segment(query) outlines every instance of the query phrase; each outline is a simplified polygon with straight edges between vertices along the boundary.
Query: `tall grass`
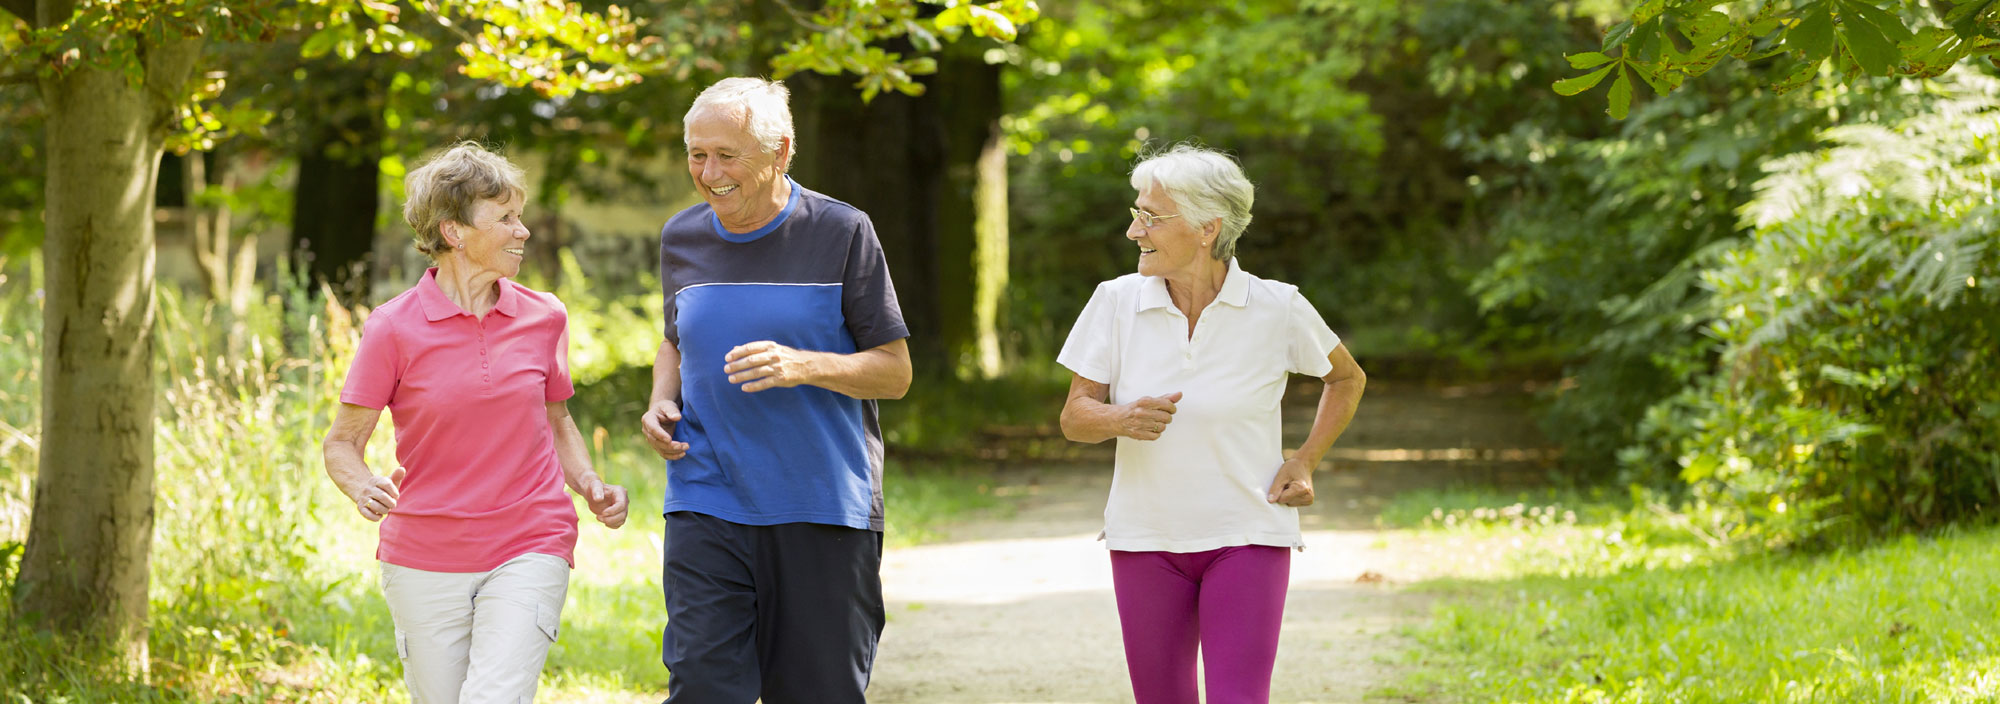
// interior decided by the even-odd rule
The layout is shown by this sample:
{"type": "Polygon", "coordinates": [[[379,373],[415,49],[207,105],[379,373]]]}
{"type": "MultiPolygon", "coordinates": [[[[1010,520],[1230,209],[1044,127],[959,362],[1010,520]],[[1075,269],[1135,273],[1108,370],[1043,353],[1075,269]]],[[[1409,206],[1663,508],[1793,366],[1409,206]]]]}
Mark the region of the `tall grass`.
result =
{"type": "MultiPolygon", "coordinates": [[[[361,519],[324,473],[319,449],[358,338],[362,311],[324,302],[296,284],[266,292],[240,317],[163,285],[158,294],[155,536],[151,556],[151,677],[142,683],[84,667],[59,640],[17,626],[0,598],[0,702],[403,702],[389,613],[378,592],[374,525],[361,519]]],[[[651,374],[629,360],[650,361],[653,335],[609,334],[628,320],[608,311],[632,302],[564,288],[570,310],[598,311],[580,316],[582,357],[601,362],[572,403],[600,474],[631,489],[631,520],[621,531],[604,530],[585,511],[563,631],[544,673],[540,702],[659,701],[668,675],[658,663],[659,634],[666,621],[658,590],[664,468],[635,432],[651,374]]],[[[0,281],[0,592],[11,592],[28,526],[39,429],[40,274],[0,281]]],[[[891,461],[889,543],[906,544],[935,535],[934,524],[993,502],[976,471],[891,461]]],[[[386,413],[367,451],[371,467],[394,467],[393,428],[386,413]]],[[[965,417],[931,404],[933,415],[965,417]]]]}

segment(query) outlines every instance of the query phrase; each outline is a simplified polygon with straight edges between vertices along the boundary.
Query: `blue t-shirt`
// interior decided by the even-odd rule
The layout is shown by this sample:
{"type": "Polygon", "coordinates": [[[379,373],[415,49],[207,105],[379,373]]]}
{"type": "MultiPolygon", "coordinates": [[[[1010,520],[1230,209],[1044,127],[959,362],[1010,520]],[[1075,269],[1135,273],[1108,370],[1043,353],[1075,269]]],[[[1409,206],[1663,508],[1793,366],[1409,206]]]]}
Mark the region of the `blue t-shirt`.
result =
{"type": "Polygon", "coordinates": [[[705,202],[672,216],[662,230],[660,271],[665,299],[665,335],[680,351],[682,421],[673,429],[675,438],[690,445],[685,458],[669,461],[664,512],[693,511],[752,526],[804,522],[883,530],[883,448],[876,403],[810,385],[745,393],[723,373],[727,351],[751,341],[768,340],[802,350],[852,354],[908,337],[882,249],[868,217],[850,205],[803,188],[786,177],[793,194],[774,221],[750,233],[728,233],[705,202]]]}

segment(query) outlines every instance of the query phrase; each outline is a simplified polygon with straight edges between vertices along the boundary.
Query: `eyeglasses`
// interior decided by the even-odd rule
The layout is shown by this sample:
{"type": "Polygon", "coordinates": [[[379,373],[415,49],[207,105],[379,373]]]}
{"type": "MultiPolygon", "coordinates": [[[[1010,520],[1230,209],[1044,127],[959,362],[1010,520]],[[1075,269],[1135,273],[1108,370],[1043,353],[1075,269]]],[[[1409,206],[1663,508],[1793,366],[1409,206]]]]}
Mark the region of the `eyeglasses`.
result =
{"type": "Polygon", "coordinates": [[[1149,230],[1156,226],[1159,221],[1173,218],[1182,217],[1178,214],[1168,215],[1156,215],[1145,210],[1137,208],[1128,208],[1132,218],[1141,224],[1142,228],[1149,230]]]}

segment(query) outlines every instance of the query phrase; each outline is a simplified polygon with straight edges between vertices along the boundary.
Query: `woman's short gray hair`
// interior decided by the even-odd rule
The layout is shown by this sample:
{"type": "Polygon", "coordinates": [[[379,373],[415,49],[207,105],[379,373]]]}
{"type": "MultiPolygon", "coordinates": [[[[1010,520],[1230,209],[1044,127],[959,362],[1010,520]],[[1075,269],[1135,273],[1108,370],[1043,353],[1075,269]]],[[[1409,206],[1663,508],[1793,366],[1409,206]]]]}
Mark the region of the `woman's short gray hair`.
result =
{"type": "Polygon", "coordinates": [[[448,220],[471,226],[475,205],[482,200],[502,201],[525,196],[524,171],[500,155],[488,150],[475,141],[466,140],[456,144],[406,175],[403,215],[413,232],[417,250],[429,256],[434,261],[451,247],[442,234],[441,225],[448,220]]]}
{"type": "Polygon", "coordinates": [[[1251,211],[1254,199],[1254,187],[1234,158],[1222,152],[1187,143],[1180,143],[1164,149],[1142,153],[1140,162],[1132,169],[1130,184],[1136,190],[1142,192],[1157,185],[1178,207],[1189,224],[1199,229],[1211,221],[1220,220],[1219,231],[1211,251],[1215,259],[1225,261],[1234,256],[1238,239],[1252,220],[1251,211]]]}
{"type": "MultiPolygon", "coordinates": [[[[797,150],[793,119],[789,106],[789,89],[781,82],[752,77],[731,77],[717,82],[706,89],[697,97],[683,119],[683,129],[706,109],[719,109],[729,113],[741,113],[745,117],[748,131],[767,153],[774,153],[789,139],[793,145],[791,152],[794,156],[797,150]]],[[[790,158],[782,167],[789,170],[790,158]]]]}

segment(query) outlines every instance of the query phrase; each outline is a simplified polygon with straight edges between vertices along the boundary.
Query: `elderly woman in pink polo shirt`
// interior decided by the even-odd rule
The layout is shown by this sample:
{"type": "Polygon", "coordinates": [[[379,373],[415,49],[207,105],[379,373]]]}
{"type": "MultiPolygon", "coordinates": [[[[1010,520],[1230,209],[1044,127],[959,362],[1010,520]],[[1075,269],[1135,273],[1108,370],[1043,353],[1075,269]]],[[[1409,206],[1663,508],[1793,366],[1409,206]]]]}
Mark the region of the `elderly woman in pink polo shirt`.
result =
{"type": "Polygon", "coordinates": [[[531,701],[548,649],[557,637],[578,530],[577,514],[563,486],[583,497],[600,522],[614,530],[626,521],[627,492],[595,475],[584,441],[565,404],[574,393],[567,368],[566,308],[553,296],[515,283],[530,232],[521,220],[524,193],[521,169],[472,142],[458,144],[407,175],[404,217],[415,232],[416,246],[436,263],[413,288],[374,309],[341,394],[342,405],[323,446],[327,472],[365,519],[378,522],[382,590],[391,610],[407,685],[414,703],[531,701]],[[392,411],[399,467],[383,477],[365,463],[364,448],[384,407],[392,411]]]}
{"type": "Polygon", "coordinates": [[[1130,176],[1137,195],[1125,235],[1138,247],[1138,272],[1099,284],[1057,358],[1074,376],[1060,422],[1068,439],[1089,443],[1118,439],[1103,538],[1109,549],[1129,674],[1138,704],[1195,704],[1198,699],[1196,663],[1199,652],[1209,702],[1268,702],[1292,552],[1303,545],[1296,508],[1313,504],[1312,471],[1351,420],[1366,382],[1360,367],[1297,287],[1246,273],[1232,255],[1251,218],[1254,189],[1233,158],[1188,144],[1142,159],[1130,176]],[[1325,384],[1308,438],[1288,459],[1281,448],[1280,403],[1290,373],[1318,376],[1325,384]]]}

